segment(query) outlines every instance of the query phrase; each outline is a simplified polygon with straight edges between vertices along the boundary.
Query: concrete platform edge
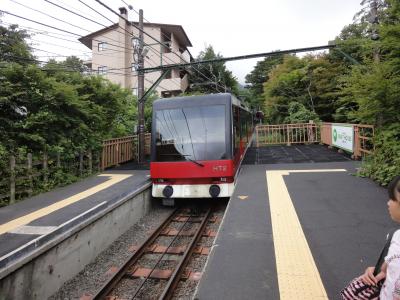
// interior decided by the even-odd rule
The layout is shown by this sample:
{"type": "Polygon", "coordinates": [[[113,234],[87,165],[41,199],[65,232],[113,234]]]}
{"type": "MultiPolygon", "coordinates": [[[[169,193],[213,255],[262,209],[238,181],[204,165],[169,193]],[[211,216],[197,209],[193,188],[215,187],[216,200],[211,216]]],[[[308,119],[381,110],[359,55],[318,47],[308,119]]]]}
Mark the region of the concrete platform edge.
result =
{"type": "Polygon", "coordinates": [[[93,223],[111,211],[120,206],[133,197],[147,189],[151,186],[151,182],[147,181],[143,186],[123,196],[115,202],[105,208],[101,206],[95,210],[90,212],[90,218],[86,214],[66,225],[59,228],[55,231],[40,237],[33,243],[29,243],[6,256],[0,261],[0,280],[48,250],[78,232],[82,229],[93,223]],[[83,218],[87,218],[86,220],[82,221],[83,218]]]}

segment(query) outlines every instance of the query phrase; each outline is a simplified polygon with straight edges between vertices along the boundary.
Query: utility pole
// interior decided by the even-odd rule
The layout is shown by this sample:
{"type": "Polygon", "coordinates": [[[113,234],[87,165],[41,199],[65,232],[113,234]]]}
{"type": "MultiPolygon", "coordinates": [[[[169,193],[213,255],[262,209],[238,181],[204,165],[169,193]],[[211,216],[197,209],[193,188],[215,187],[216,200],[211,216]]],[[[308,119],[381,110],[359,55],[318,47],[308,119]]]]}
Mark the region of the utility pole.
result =
{"type": "MultiPolygon", "coordinates": [[[[371,4],[370,2],[371,14],[372,31],[371,38],[372,40],[376,41],[379,39],[379,35],[377,29],[379,23],[378,14],[378,5],[377,0],[372,0],[371,4]]],[[[377,64],[378,63],[380,62],[379,49],[377,45],[376,44],[374,51],[374,60],[377,64]]]]}
{"type": "Polygon", "coordinates": [[[144,112],[144,103],[143,99],[144,93],[144,70],[143,72],[144,65],[143,48],[144,44],[143,31],[143,11],[141,8],[139,11],[139,37],[138,60],[138,119],[139,139],[138,160],[139,164],[144,163],[144,156],[145,130],[144,125],[145,127],[144,112]]]}

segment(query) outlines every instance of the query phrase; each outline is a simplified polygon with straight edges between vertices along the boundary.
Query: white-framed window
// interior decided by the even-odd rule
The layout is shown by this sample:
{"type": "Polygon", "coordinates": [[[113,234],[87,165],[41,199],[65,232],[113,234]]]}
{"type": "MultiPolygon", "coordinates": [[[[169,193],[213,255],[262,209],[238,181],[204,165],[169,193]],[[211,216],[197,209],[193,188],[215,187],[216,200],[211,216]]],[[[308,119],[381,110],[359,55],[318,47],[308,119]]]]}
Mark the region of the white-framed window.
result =
{"type": "Polygon", "coordinates": [[[98,49],[99,53],[101,51],[105,51],[107,48],[107,42],[99,42],[98,45],[98,49]]]}
{"type": "Polygon", "coordinates": [[[107,66],[99,66],[98,69],[98,73],[99,75],[103,75],[107,74],[108,69],[107,66]]]}

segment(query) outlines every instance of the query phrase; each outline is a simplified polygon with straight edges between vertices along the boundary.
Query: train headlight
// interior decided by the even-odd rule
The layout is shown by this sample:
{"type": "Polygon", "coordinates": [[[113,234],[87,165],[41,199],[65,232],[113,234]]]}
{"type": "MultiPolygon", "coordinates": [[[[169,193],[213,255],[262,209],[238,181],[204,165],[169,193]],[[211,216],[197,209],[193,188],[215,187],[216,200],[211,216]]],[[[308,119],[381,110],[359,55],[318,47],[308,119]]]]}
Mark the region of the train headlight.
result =
{"type": "Polygon", "coordinates": [[[166,186],[163,190],[162,194],[163,192],[163,194],[166,198],[170,198],[171,197],[173,193],[173,189],[172,186],[166,186]]]}
{"type": "Polygon", "coordinates": [[[220,187],[217,185],[211,185],[209,189],[209,192],[212,198],[214,198],[218,197],[218,196],[220,193],[220,187]]]}

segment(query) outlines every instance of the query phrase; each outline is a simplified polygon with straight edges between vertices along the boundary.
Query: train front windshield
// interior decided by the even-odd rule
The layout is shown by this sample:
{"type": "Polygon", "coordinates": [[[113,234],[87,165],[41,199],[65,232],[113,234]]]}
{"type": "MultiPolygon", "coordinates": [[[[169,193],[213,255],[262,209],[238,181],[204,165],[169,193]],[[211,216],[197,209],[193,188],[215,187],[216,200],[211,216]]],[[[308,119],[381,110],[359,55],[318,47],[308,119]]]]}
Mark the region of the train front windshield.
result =
{"type": "Polygon", "coordinates": [[[157,162],[178,161],[219,160],[227,158],[226,148],[225,125],[225,105],[213,105],[211,106],[185,107],[181,108],[159,110],[155,112],[156,132],[156,144],[155,148],[156,154],[155,158],[157,162]]]}

